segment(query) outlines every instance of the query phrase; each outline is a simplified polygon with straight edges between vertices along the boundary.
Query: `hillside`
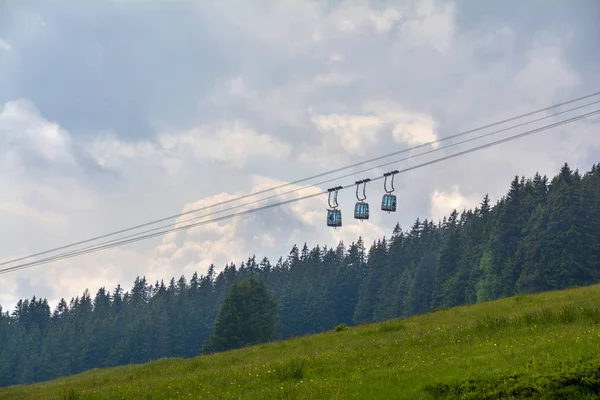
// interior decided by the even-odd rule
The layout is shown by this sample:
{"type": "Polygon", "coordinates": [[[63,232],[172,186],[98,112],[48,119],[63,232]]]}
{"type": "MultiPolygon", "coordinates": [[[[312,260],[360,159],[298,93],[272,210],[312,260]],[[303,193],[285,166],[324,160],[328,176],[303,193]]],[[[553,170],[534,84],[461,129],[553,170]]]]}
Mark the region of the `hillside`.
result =
{"type": "Polygon", "coordinates": [[[230,399],[317,399],[375,398],[379,399],[460,398],[480,399],[505,398],[561,398],[600,399],[600,285],[532,295],[520,296],[475,305],[459,307],[414,317],[361,326],[190,359],[165,359],[145,364],[90,371],[82,374],[45,383],[0,389],[0,399],[175,399],[179,398],[230,399]]]}
{"type": "Polygon", "coordinates": [[[281,321],[281,339],[328,331],[340,323],[355,325],[426,313],[436,309],[483,302],[516,295],[600,283],[600,165],[583,174],[565,164],[552,180],[538,174],[529,179],[515,177],[506,195],[492,205],[487,195],[475,210],[455,211],[438,223],[419,219],[407,230],[396,227],[391,237],[378,240],[367,251],[361,239],[347,246],[341,243],[335,248],[317,247],[311,249],[294,247],[285,260],[281,258],[273,265],[266,258],[258,262],[254,256],[238,266],[231,264],[217,274],[211,265],[207,274],[152,284],[139,277],[128,292],[119,286],[111,292],[101,287],[93,297],[88,291],[68,302],[63,300],[52,313],[45,299],[36,298],[20,301],[12,312],[0,312],[0,386],[38,382],[83,372],[90,369],[146,362],[167,357],[194,357],[202,353],[202,344],[211,334],[216,316],[233,281],[254,274],[263,280],[276,299],[281,321]]]}

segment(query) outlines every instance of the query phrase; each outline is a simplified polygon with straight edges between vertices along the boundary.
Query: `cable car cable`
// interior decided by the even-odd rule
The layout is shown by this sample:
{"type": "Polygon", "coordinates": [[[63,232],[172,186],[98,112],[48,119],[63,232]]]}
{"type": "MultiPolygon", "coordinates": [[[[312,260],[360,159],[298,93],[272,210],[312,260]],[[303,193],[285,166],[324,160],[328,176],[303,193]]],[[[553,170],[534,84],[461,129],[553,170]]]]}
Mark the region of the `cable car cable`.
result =
{"type": "MultiPolygon", "coordinates": [[[[327,190],[321,192],[260,207],[255,209],[247,210],[232,214],[175,228],[170,229],[152,234],[123,241],[76,252],[64,255],[59,255],[36,261],[2,269],[0,269],[0,274],[3,274],[47,263],[58,260],[77,256],[138,241],[168,233],[216,222],[227,219],[260,211],[271,208],[315,197],[330,192],[327,190]]],[[[569,123],[600,113],[600,109],[565,120],[518,134],[456,153],[397,171],[403,173],[430,165],[453,158],[477,151],[513,140],[515,140],[548,129],[569,123]]],[[[340,187],[339,190],[355,187],[355,183],[340,187]]],[[[372,178],[369,181],[374,181],[385,178],[383,175],[378,177],[372,178]]]]}
{"type": "Polygon", "coordinates": [[[149,222],[116,231],[66,245],[47,250],[23,257],[1,262],[0,266],[61,250],[100,239],[126,232],[200,211],[212,208],[268,192],[323,176],[338,172],[361,165],[386,158],[451,139],[489,128],[495,126],[556,108],[568,104],[592,97],[600,95],[600,91],[559,103],[506,119],[433,141],[408,148],[336,169],[280,185],[213,204],[149,222]]]}
{"type": "MultiPolygon", "coordinates": [[[[441,147],[436,148],[428,151],[400,159],[397,159],[392,161],[340,176],[335,178],[331,178],[317,183],[290,190],[286,192],[270,196],[256,200],[209,213],[168,224],[114,239],[85,247],[65,253],[62,255],[78,253],[85,250],[135,237],[162,229],[171,227],[195,220],[204,218],[250,205],[282,196],[288,194],[303,190],[334,181],[390,165],[453,147],[509,130],[536,122],[578,109],[594,104],[600,103],[600,101],[596,101],[591,103],[566,110],[523,123],[515,125],[475,137],[441,147]]],[[[393,188],[393,177],[391,183],[393,188]]],[[[337,203],[337,192],[335,200],[337,203]]]]}
{"type": "MultiPolygon", "coordinates": [[[[364,171],[378,168],[395,163],[418,156],[441,150],[450,147],[467,142],[478,139],[482,137],[490,135],[494,133],[490,133],[476,138],[469,139],[462,142],[457,143],[423,153],[403,159],[390,162],[377,166],[355,173],[348,174],[342,177],[332,179],[322,182],[323,183],[340,179],[344,177],[351,176],[364,171]]],[[[144,232],[151,232],[156,230],[186,222],[191,220],[209,216],[217,213],[213,213],[202,216],[193,218],[173,224],[167,225],[159,228],[155,228],[144,232]]],[[[85,248],[66,253],[66,255],[74,254],[75,255],[81,254],[83,250],[93,249],[101,245],[96,245],[85,248]]],[[[109,244],[113,242],[132,237],[138,236],[140,234],[134,234],[107,242],[104,244],[109,244]]],[[[596,111],[577,117],[574,119],[580,119],[593,114],[598,113],[596,111]]],[[[270,198],[260,199],[247,204],[255,203],[259,201],[265,200],[270,198]]],[[[303,188],[299,188],[285,193],[293,192],[304,189],[303,188]]],[[[573,119],[560,121],[558,124],[562,124],[573,119]]],[[[544,129],[555,126],[555,124],[544,127],[544,129]]],[[[242,207],[244,205],[238,205],[230,209],[242,207]]],[[[191,224],[193,225],[188,225],[188,227],[196,226],[196,224],[191,224]]],[[[280,196],[278,195],[274,196],[269,197],[271,198],[280,196]]],[[[128,243],[131,241],[125,241],[124,243],[128,243]]],[[[306,188],[311,187],[312,185],[305,187],[306,188]]],[[[166,230],[167,233],[172,230],[166,230]]],[[[212,220],[207,221],[212,223],[212,220]]],[[[64,253],[63,255],[59,257],[64,257],[64,253]]],[[[221,212],[226,210],[222,210],[221,212]]],[[[116,243],[117,245],[120,243],[116,243]]]]}
{"type": "MultiPolygon", "coordinates": [[[[346,177],[356,175],[357,173],[364,172],[423,155],[438,151],[485,137],[539,121],[595,104],[600,103],[600,101],[596,101],[587,104],[562,111],[530,121],[516,125],[473,138],[446,146],[430,150],[429,151],[373,167],[357,172],[352,173],[295,189],[282,193],[246,203],[213,212],[181,221],[165,225],[115,239],[103,243],[109,243],[127,238],[133,237],[186,222],[203,218],[248,205],[278,197],[287,194],[340,179],[346,177]]],[[[0,266],[23,260],[29,258],[81,244],[100,238],[109,236],[126,231],[119,231],[119,232],[79,242],[28,256],[0,263],[0,266]]],[[[95,244],[82,249],[74,250],[75,252],[97,246],[99,244],[95,244]]],[[[195,210],[198,211],[211,206],[195,210]]],[[[449,137],[439,140],[442,141],[451,137],[449,137]]],[[[283,186],[291,185],[291,183],[283,186]]],[[[257,192],[254,195],[262,192],[257,192]]]]}

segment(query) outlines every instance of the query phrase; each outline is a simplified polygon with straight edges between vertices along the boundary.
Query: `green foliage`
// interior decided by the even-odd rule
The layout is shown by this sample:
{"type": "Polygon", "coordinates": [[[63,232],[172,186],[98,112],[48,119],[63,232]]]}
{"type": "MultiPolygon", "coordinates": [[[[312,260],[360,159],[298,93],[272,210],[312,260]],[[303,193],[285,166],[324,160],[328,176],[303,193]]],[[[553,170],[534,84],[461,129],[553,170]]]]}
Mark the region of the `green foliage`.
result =
{"type": "Polygon", "coordinates": [[[218,352],[270,341],[277,339],[279,334],[277,303],[263,282],[258,279],[252,274],[250,277],[242,281],[235,280],[223,302],[215,323],[213,331],[204,349],[204,353],[218,352]]]}
{"type": "Polygon", "coordinates": [[[70,389],[64,393],[62,395],[60,398],[62,400],[79,400],[81,399],[81,395],[73,389],[72,388],[70,389]]]}
{"type": "Polygon", "coordinates": [[[462,380],[454,382],[427,386],[424,391],[436,398],[491,400],[500,399],[518,399],[522,398],[535,399],[600,399],[600,367],[593,364],[579,365],[568,371],[548,374],[514,374],[505,376],[467,380],[462,380]]]}
{"type": "Polygon", "coordinates": [[[335,331],[338,332],[348,330],[349,328],[346,323],[341,323],[335,327],[335,331]]]}
{"type": "Polygon", "coordinates": [[[402,322],[398,321],[390,321],[392,322],[387,322],[379,324],[377,327],[378,332],[385,333],[402,331],[406,329],[406,327],[402,322]]]}
{"type": "Polygon", "coordinates": [[[587,306],[577,308],[569,304],[563,306],[554,308],[543,307],[539,310],[524,313],[509,319],[501,315],[497,316],[487,315],[478,319],[467,329],[481,335],[502,331],[510,330],[512,331],[524,328],[528,328],[542,326],[560,326],[574,323],[583,324],[596,324],[600,323],[600,308],[587,306]]]}
{"type": "Polygon", "coordinates": [[[301,358],[295,358],[287,360],[272,365],[271,369],[273,372],[272,376],[280,382],[291,381],[298,381],[304,378],[305,372],[306,360],[301,358]]]}

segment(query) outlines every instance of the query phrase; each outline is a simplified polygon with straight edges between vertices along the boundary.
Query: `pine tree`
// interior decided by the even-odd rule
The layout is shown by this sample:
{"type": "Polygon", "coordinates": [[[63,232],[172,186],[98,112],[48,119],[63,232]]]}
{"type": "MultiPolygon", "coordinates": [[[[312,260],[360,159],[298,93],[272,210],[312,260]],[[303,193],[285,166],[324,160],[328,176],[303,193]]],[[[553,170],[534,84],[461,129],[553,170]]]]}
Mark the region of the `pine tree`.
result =
{"type": "Polygon", "coordinates": [[[592,254],[595,248],[593,235],[586,235],[593,229],[589,224],[587,218],[581,178],[577,171],[573,172],[566,163],[558,175],[552,181],[548,193],[547,206],[540,212],[531,237],[525,240],[531,250],[524,270],[518,282],[518,288],[521,292],[528,293],[539,292],[545,290],[553,290],[575,285],[592,283],[600,279],[600,272],[590,262],[593,258],[592,254]]]}
{"type": "Polygon", "coordinates": [[[229,292],[224,301],[217,317],[213,331],[204,349],[205,353],[217,352],[275,340],[279,337],[279,320],[277,303],[267,288],[265,284],[253,274],[248,278],[242,281],[236,279],[232,285],[229,292]]]}
{"type": "Polygon", "coordinates": [[[359,324],[372,321],[374,311],[377,301],[377,294],[380,282],[379,282],[382,271],[385,255],[382,251],[380,243],[373,243],[369,251],[367,264],[367,272],[359,288],[359,296],[353,319],[355,324],[359,324]]]}
{"type": "Polygon", "coordinates": [[[415,269],[414,277],[411,281],[406,298],[405,306],[407,315],[412,315],[425,313],[431,311],[432,298],[434,291],[435,269],[437,260],[433,253],[429,253],[422,258],[415,269]]]}

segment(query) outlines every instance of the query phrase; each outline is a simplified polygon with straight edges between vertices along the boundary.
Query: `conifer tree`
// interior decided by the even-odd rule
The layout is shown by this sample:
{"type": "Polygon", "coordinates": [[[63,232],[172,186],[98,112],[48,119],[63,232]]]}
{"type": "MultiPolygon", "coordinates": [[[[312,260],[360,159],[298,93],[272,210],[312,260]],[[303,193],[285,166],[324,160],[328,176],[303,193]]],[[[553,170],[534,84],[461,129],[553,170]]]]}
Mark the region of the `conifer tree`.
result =
{"type": "Polygon", "coordinates": [[[225,298],[216,320],[213,331],[203,351],[207,353],[227,350],[274,340],[279,337],[279,318],[276,301],[268,290],[265,284],[253,274],[243,281],[235,280],[232,285],[229,292],[225,298]]]}

